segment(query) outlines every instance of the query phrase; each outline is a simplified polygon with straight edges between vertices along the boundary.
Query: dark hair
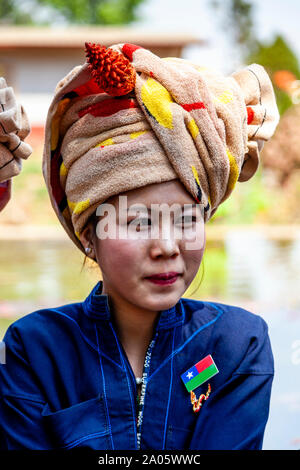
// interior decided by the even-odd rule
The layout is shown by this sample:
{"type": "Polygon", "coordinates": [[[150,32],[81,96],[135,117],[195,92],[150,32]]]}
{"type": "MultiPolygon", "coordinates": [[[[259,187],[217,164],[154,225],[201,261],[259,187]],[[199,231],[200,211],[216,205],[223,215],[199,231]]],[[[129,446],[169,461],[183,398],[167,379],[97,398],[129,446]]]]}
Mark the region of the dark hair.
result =
{"type": "Polygon", "coordinates": [[[192,293],[189,294],[189,296],[193,296],[198,290],[200,287],[204,277],[205,268],[204,264],[204,260],[203,257],[201,262],[200,269],[202,266],[203,272],[202,270],[202,275],[199,283],[192,293]]]}

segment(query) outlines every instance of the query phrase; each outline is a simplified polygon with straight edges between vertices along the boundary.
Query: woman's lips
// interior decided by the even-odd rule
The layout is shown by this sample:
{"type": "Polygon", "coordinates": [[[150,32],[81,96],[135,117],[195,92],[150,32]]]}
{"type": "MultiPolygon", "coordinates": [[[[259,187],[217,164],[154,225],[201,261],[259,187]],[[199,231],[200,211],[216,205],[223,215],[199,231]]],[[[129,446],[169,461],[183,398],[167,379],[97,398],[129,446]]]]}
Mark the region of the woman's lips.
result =
{"type": "Polygon", "coordinates": [[[154,275],[146,278],[148,280],[153,283],[161,285],[166,285],[175,283],[180,274],[178,273],[167,273],[163,274],[154,275]]]}

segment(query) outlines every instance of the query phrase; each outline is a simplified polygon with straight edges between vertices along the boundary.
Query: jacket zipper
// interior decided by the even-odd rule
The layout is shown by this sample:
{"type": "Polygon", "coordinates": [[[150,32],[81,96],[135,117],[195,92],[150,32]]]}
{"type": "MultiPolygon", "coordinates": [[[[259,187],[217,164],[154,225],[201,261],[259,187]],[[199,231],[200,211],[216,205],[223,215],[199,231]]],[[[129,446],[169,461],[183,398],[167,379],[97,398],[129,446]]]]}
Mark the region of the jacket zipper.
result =
{"type": "Polygon", "coordinates": [[[139,451],[141,444],[141,431],[143,419],[144,409],[144,404],[147,385],[150,368],[152,354],[156,341],[158,333],[156,332],[147,349],[145,357],[144,364],[142,379],[142,384],[140,397],[138,403],[137,427],[137,448],[139,451]]]}
{"type": "Polygon", "coordinates": [[[150,369],[151,358],[154,347],[158,333],[159,332],[155,331],[154,335],[148,346],[145,357],[143,371],[141,392],[139,400],[138,397],[137,386],[134,374],[126,353],[121,343],[120,342],[111,322],[111,327],[114,333],[120,352],[122,353],[124,362],[130,373],[133,384],[134,382],[135,402],[135,406],[134,408],[135,414],[134,418],[136,423],[135,430],[135,439],[137,443],[137,450],[141,449],[140,448],[141,440],[141,429],[143,418],[144,406],[144,402],[147,384],[148,377],[150,369]]]}

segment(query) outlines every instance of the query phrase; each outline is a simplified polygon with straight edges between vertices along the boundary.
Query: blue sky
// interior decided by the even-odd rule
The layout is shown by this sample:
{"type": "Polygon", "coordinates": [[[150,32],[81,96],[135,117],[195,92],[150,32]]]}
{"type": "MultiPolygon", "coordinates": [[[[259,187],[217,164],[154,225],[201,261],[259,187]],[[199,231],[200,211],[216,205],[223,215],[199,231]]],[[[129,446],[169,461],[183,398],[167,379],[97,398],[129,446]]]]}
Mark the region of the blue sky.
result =
{"type": "MultiPolygon", "coordinates": [[[[146,0],[140,8],[139,13],[142,19],[137,26],[154,31],[188,32],[209,41],[209,46],[203,48],[193,47],[186,51],[185,57],[197,60],[225,72],[230,72],[239,62],[237,51],[232,49],[225,31],[221,29],[216,14],[208,5],[208,0],[146,0]]],[[[300,61],[300,34],[299,30],[300,0],[252,0],[256,28],[258,38],[271,41],[276,33],[282,34],[292,47],[300,61]]]]}

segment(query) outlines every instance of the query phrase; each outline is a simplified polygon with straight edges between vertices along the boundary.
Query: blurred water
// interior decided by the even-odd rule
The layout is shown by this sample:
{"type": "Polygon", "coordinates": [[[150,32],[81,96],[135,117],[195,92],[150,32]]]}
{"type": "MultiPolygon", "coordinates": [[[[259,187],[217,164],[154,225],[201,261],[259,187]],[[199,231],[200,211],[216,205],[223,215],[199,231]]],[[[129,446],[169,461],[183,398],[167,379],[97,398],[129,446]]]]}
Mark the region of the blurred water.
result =
{"type": "Polygon", "coordinates": [[[17,316],[24,315],[38,308],[46,306],[50,307],[74,301],[80,301],[88,294],[99,278],[99,269],[84,268],[81,273],[84,256],[73,244],[63,241],[51,241],[19,241],[6,241],[0,244],[0,316],[17,316]]]}
{"type": "Polygon", "coordinates": [[[227,292],[229,297],[238,298],[250,298],[261,305],[265,305],[266,307],[299,308],[300,304],[300,239],[293,241],[272,241],[265,238],[262,233],[254,231],[246,233],[242,231],[236,230],[227,234],[225,241],[225,247],[228,257],[228,267],[229,279],[227,292]]]}
{"type": "MultiPolygon", "coordinates": [[[[204,299],[215,299],[221,302],[240,306],[260,315],[267,321],[275,360],[275,374],[270,411],[270,416],[266,430],[264,445],[264,449],[300,449],[300,443],[300,239],[288,241],[276,241],[267,239],[261,232],[253,230],[247,232],[234,228],[226,235],[223,243],[217,244],[207,241],[205,257],[205,275],[199,291],[193,297],[204,299]]],[[[83,300],[100,277],[99,269],[85,269],[81,272],[84,257],[75,246],[68,242],[52,241],[31,242],[27,241],[6,241],[0,244],[0,317],[6,318],[5,329],[17,316],[24,315],[42,307],[53,307],[65,303],[83,300]]],[[[4,331],[0,321],[0,340],[4,331]]]]}
{"type": "Polygon", "coordinates": [[[247,307],[252,311],[262,316],[268,323],[275,364],[275,372],[270,409],[270,415],[266,430],[264,442],[264,449],[300,449],[300,239],[292,241],[269,241],[259,232],[245,232],[236,230],[227,235],[225,242],[225,247],[228,257],[228,278],[227,295],[228,303],[232,302],[247,307]]]}

